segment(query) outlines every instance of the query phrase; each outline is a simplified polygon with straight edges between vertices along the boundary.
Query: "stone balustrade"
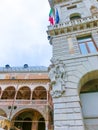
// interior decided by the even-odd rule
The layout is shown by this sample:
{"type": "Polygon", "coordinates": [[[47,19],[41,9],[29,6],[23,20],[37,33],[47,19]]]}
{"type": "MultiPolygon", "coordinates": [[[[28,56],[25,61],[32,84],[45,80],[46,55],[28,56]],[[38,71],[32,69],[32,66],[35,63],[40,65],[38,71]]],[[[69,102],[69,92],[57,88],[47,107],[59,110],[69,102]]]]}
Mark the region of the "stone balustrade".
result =
{"type": "Polygon", "coordinates": [[[98,21],[98,16],[88,16],[90,17],[86,17],[79,19],[68,21],[61,23],[53,25],[48,26],[48,30],[50,31],[54,29],[64,28],[68,27],[82,24],[91,22],[96,21],[98,21]]]}

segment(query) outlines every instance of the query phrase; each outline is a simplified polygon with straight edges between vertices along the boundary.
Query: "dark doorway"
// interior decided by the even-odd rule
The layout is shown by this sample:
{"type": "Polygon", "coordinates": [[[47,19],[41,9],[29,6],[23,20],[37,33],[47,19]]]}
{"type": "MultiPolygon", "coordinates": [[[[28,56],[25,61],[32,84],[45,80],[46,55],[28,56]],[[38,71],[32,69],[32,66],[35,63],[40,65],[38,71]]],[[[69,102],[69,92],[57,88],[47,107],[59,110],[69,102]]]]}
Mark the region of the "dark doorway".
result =
{"type": "Polygon", "coordinates": [[[40,118],[38,124],[38,130],[45,130],[45,122],[44,118],[40,118]]]}
{"type": "Polygon", "coordinates": [[[29,118],[25,118],[22,126],[22,130],[31,130],[32,124],[32,120],[29,118]]]}

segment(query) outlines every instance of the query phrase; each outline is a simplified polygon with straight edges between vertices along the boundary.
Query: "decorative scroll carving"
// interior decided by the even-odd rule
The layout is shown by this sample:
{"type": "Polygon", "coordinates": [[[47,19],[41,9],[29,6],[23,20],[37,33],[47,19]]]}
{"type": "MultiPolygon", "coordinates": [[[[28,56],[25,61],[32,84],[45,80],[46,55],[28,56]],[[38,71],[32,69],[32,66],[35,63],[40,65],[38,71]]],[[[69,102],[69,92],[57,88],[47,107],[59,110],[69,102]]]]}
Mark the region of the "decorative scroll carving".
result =
{"type": "Polygon", "coordinates": [[[65,91],[65,84],[66,72],[66,68],[65,64],[61,61],[53,59],[52,60],[51,62],[53,63],[49,66],[48,71],[49,69],[49,75],[51,82],[51,84],[50,84],[52,88],[52,89],[51,93],[53,97],[60,97],[65,91]]]}
{"type": "Polygon", "coordinates": [[[92,5],[90,9],[90,10],[92,14],[93,15],[97,15],[98,17],[98,8],[97,7],[92,5]]]}

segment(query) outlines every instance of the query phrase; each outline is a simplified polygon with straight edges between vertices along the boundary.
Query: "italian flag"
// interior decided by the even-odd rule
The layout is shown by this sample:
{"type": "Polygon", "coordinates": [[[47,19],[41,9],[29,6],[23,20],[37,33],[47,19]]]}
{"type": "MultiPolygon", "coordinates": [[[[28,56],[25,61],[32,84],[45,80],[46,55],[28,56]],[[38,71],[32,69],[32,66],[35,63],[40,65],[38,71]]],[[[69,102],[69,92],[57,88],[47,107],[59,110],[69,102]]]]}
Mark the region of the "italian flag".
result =
{"type": "Polygon", "coordinates": [[[54,22],[53,11],[54,10],[50,9],[49,16],[49,20],[51,25],[54,25],[54,22]]]}

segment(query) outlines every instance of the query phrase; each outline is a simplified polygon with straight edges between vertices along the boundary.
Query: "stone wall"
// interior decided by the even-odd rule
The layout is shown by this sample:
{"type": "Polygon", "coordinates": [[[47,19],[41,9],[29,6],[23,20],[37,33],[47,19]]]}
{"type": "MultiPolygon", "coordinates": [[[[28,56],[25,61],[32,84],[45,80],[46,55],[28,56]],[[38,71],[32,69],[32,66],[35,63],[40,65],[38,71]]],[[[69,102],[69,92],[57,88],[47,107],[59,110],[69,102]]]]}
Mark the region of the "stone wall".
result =
{"type": "MultiPolygon", "coordinates": [[[[82,113],[81,103],[79,95],[80,95],[80,90],[83,84],[87,83],[86,82],[95,78],[97,78],[98,74],[98,73],[91,75],[90,75],[85,78],[82,78],[86,75],[92,72],[97,70],[98,72],[98,54],[90,54],[92,55],[83,56],[79,56],[75,58],[65,60],[61,61],[64,63],[66,67],[64,73],[66,73],[66,78],[64,79],[65,83],[65,92],[62,94],[57,96],[53,95],[54,113],[54,130],[84,130],[84,123],[82,113]]],[[[57,62],[53,62],[54,65],[57,62]]],[[[52,91],[54,90],[53,88],[52,91]]]]}
{"type": "Polygon", "coordinates": [[[57,36],[53,37],[52,44],[53,42],[53,58],[57,59],[61,59],[62,60],[66,58],[66,59],[73,58],[73,57],[81,55],[78,43],[77,38],[78,37],[84,34],[87,35],[91,34],[93,39],[97,46],[98,48],[98,36],[97,38],[98,32],[97,33],[98,29],[97,27],[95,28],[89,29],[85,29],[81,31],[77,31],[75,32],[69,33],[69,36],[68,34],[62,35],[57,36]],[[71,40],[69,40],[70,38],[71,40]],[[72,42],[70,41],[72,40],[72,42]]]}

